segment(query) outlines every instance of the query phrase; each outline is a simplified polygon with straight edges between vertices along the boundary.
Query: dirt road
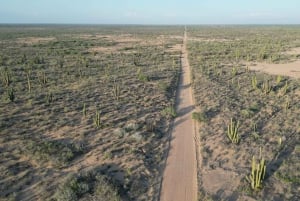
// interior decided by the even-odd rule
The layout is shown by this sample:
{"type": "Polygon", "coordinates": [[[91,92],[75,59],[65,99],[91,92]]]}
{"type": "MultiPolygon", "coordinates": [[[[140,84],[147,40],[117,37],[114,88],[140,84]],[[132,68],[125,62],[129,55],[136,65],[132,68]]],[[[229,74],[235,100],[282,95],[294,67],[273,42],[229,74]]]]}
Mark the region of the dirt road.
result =
{"type": "Polygon", "coordinates": [[[190,84],[190,69],[186,47],[187,39],[187,32],[185,30],[181,61],[182,66],[182,70],[180,78],[180,82],[177,95],[177,117],[175,120],[170,144],[170,148],[163,177],[160,201],[197,201],[197,170],[196,153],[194,140],[195,132],[195,127],[194,122],[192,119],[192,113],[194,109],[194,105],[192,95],[192,90],[190,84]]]}

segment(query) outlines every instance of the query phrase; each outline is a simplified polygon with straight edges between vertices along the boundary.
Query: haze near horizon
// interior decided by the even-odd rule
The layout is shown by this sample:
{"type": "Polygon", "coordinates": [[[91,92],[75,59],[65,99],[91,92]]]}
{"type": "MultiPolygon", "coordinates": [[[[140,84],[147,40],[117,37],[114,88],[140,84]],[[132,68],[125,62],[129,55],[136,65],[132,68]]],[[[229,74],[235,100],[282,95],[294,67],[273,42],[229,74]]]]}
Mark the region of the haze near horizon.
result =
{"type": "Polygon", "coordinates": [[[283,1],[277,0],[251,0],[242,1],[230,0],[221,2],[216,0],[166,0],[162,1],[156,0],[149,1],[143,0],[113,0],[107,1],[91,0],[87,1],[81,0],[29,0],[25,1],[21,0],[10,0],[1,3],[0,12],[0,23],[44,23],[67,24],[299,24],[300,20],[300,1],[294,0],[287,0],[283,1]]]}

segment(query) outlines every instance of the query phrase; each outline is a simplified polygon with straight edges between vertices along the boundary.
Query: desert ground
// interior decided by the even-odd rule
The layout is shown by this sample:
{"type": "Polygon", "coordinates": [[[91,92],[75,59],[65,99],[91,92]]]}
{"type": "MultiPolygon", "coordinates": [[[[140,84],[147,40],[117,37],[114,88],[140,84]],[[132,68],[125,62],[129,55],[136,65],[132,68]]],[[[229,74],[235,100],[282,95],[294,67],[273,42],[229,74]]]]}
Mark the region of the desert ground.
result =
{"type": "Polygon", "coordinates": [[[300,180],[299,139],[300,125],[299,64],[300,26],[225,26],[203,27],[190,27],[188,34],[192,38],[188,46],[189,58],[192,71],[193,81],[192,85],[198,110],[194,117],[199,123],[199,134],[196,142],[200,149],[198,171],[199,200],[299,200],[300,180]],[[252,181],[253,161],[265,169],[265,173],[255,186],[250,185],[252,181]],[[236,138],[230,138],[228,133],[233,133],[237,127],[236,138]]]}
{"type": "Polygon", "coordinates": [[[183,29],[178,27],[160,27],[62,26],[41,26],[38,30],[28,25],[23,27],[15,26],[0,26],[0,69],[1,73],[0,132],[0,200],[158,200],[162,170],[168,146],[170,123],[174,115],[175,94],[178,81],[180,65],[180,52],[177,45],[182,45],[183,29]]]}
{"type": "Polygon", "coordinates": [[[185,26],[159,26],[25,25],[0,25],[0,200],[46,200],[50,201],[119,200],[165,200],[227,200],[231,201],[258,200],[300,200],[300,147],[299,143],[300,125],[300,26],[185,26]],[[259,177],[251,177],[255,173],[264,173],[259,177]],[[254,171],[258,164],[260,169],[254,171]]]}

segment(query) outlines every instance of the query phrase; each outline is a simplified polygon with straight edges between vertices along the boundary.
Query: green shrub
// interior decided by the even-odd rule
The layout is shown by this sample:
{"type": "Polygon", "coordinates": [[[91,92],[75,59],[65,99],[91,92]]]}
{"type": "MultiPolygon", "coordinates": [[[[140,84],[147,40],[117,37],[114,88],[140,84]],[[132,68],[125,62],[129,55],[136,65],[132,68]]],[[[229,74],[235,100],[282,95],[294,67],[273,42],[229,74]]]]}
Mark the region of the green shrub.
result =
{"type": "Polygon", "coordinates": [[[177,114],[174,107],[173,106],[169,106],[167,107],[162,111],[162,115],[167,117],[168,118],[174,118],[178,115],[177,114]]]}
{"type": "Polygon", "coordinates": [[[100,200],[115,201],[119,201],[121,200],[120,197],[117,192],[108,182],[104,177],[100,175],[96,175],[96,181],[94,189],[94,196],[95,200],[100,200]]]}
{"type": "Polygon", "coordinates": [[[119,201],[120,198],[117,192],[107,180],[104,176],[93,171],[82,173],[77,175],[73,174],[69,175],[62,184],[58,186],[54,195],[53,199],[57,201],[69,201],[84,200],[119,201]]]}
{"type": "Polygon", "coordinates": [[[193,112],[192,115],[192,119],[193,119],[199,122],[207,122],[208,120],[208,118],[205,112],[193,112]]]}
{"type": "Polygon", "coordinates": [[[76,155],[82,153],[83,149],[81,145],[72,144],[68,144],[58,141],[49,141],[35,142],[37,141],[30,140],[29,142],[28,140],[26,147],[26,151],[30,154],[37,160],[43,162],[49,161],[53,162],[57,165],[61,166],[66,164],[76,157],[76,155]]]}
{"type": "Polygon", "coordinates": [[[148,82],[149,81],[149,77],[144,74],[142,74],[142,73],[138,75],[138,80],[145,82],[148,82]]]}

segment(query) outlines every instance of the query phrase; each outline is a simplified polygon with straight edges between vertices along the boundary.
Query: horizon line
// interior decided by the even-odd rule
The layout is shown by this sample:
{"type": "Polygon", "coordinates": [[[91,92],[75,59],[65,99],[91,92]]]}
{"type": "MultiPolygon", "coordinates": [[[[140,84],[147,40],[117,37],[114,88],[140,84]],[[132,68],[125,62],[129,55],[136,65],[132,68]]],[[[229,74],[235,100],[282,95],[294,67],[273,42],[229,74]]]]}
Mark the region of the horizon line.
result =
{"type": "Polygon", "coordinates": [[[14,22],[10,23],[0,22],[0,25],[85,25],[89,26],[89,25],[93,26],[97,25],[104,26],[214,26],[235,25],[240,26],[255,25],[259,26],[268,25],[282,26],[289,25],[300,25],[300,23],[198,23],[200,24],[194,23],[189,24],[179,23],[178,24],[172,23],[169,24],[165,23],[160,24],[152,23],[125,23],[33,23],[22,23],[14,22]]]}

